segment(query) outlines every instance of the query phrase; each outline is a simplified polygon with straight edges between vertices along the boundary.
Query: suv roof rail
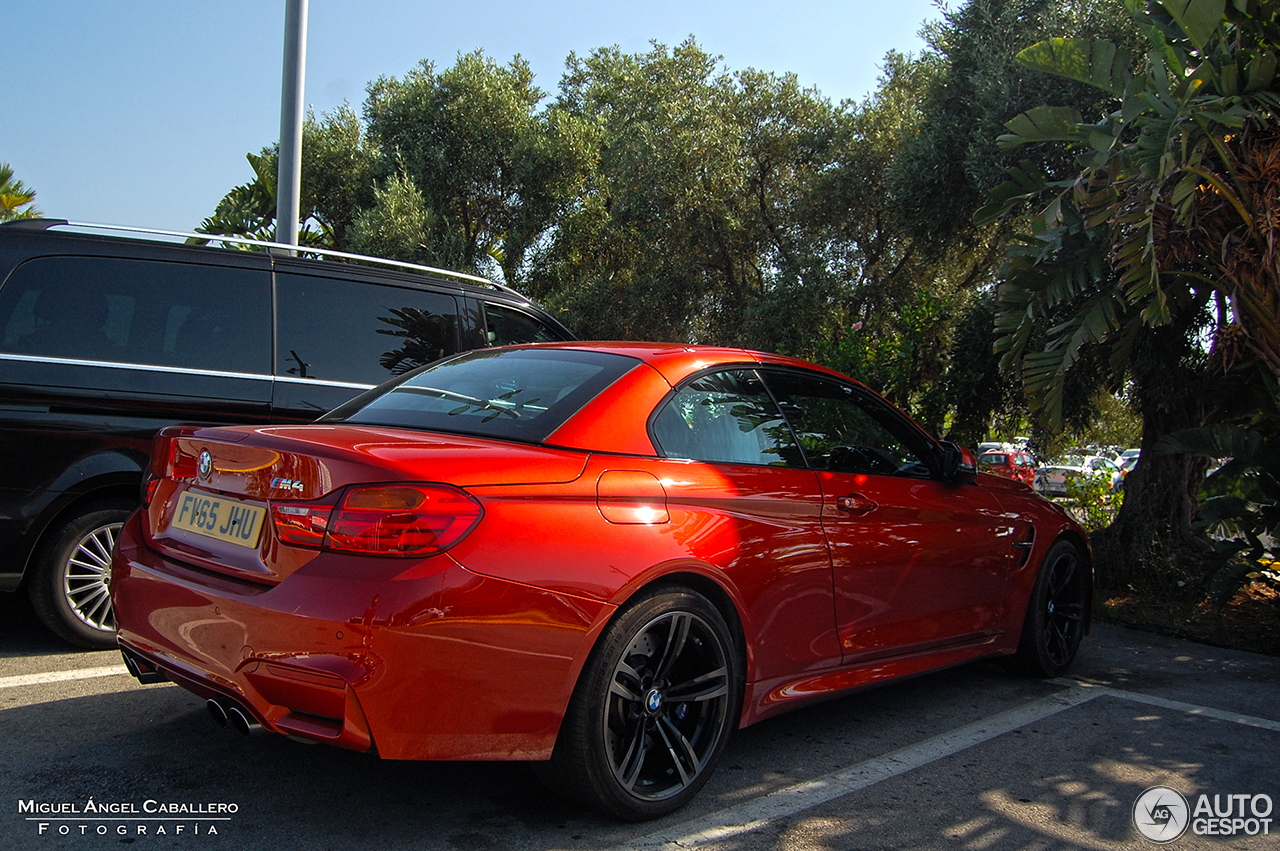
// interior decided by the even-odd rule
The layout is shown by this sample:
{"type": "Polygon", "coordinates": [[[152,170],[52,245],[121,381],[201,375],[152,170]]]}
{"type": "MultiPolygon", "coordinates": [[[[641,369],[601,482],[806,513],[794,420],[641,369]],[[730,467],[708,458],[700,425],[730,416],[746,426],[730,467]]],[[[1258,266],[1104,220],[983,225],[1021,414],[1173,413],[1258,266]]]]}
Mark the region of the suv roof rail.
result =
{"type": "Polygon", "coordinates": [[[45,230],[57,226],[70,224],[63,219],[38,218],[28,218],[16,219],[0,223],[0,227],[9,229],[32,230],[45,230]]]}
{"type": "Polygon", "coordinates": [[[282,251],[292,254],[304,253],[406,269],[460,280],[495,289],[523,297],[518,291],[506,285],[478,276],[430,266],[327,249],[265,241],[241,236],[174,231],[119,225],[70,221],[63,219],[32,218],[16,220],[4,223],[2,227],[31,230],[47,230],[64,227],[201,240],[205,242],[220,242],[262,248],[273,254],[282,251]]]}

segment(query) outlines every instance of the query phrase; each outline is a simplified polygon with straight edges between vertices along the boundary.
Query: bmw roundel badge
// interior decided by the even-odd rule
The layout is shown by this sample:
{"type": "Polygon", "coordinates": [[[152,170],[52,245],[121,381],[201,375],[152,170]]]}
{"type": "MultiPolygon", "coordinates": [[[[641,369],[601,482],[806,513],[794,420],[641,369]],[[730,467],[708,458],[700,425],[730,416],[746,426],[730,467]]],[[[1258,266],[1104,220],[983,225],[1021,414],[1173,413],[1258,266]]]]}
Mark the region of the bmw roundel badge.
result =
{"type": "Polygon", "coordinates": [[[200,479],[207,482],[210,477],[212,469],[212,460],[210,452],[207,449],[201,452],[198,461],[198,474],[200,479]]]}

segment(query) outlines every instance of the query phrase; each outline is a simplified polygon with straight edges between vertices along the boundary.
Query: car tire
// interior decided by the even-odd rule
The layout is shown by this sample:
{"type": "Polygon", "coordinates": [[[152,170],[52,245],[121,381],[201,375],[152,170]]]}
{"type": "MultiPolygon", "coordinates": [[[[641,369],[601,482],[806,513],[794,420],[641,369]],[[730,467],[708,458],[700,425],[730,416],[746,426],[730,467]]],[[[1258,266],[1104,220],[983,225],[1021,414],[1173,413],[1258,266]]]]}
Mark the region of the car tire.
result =
{"type": "Polygon", "coordinates": [[[115,624],[109,594],[110,554],[121,527],[135,506],[125,500],[93,504],[59,521],[57,528],[50,529],[36,555],[27,590],[36,613],[47,626],[62,638],[78,646],[95,649],[116,648],[115,624]]]}
{"type": "Polygon", "coordinates": [[[687,804],[708,781],[738,720],[742,695],[742,668],[730,630],[720,612],[706,598],[687,588],[665,588],[652,592],[628,605],[603,632],[575,688],[550,762],[540,767],[541,778],[556,792],[627,820],[637,821],[663,816],[687,804]]]}
{"type": "Polygon", "coordinates": [[[1030,676],[1050,678],[1061,676],[1068,670],[1074,659],[1088,622],[1088,609],[1091,599],[1091,575],[1087,559],[1071,541],[1059,540],[1051,546],[1042,562],[1030,596],[1017,652],[1012,661],[1015,669],[1030,676]]]}

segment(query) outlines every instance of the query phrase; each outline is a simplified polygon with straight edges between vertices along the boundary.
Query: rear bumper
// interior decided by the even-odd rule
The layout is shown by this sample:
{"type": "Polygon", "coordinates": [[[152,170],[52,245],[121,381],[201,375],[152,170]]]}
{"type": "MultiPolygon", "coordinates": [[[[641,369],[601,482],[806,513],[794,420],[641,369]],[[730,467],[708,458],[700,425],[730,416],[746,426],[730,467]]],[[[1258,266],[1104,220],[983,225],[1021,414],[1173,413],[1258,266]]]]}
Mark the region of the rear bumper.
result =
{"type": "Polygon", "coordinates": [[[268,730],[396,759],[545,759],[550,755],[568,699],[595,630],[613,610],[609,605],[472,574],[446,554],[425,560],[371,559],[320,553],[276,586],[260,586],[212,574],[164,557],[143,544],[138,514],[123,529],[113,560],[112,589],[121,647],[137,661],[201,697],[230,699],[246,709],[268,730]]]}

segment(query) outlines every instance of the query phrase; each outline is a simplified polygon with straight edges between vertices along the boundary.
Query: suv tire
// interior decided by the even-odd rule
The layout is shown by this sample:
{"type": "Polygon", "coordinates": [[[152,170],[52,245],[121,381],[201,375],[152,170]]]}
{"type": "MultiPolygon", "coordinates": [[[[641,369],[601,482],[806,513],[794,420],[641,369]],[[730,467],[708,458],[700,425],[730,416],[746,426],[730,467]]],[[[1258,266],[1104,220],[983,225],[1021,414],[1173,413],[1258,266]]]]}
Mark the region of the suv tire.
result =
{"type": "Polygon", "coordinates": [[[35,557],[33,576],[29,578],[28,592],[36,613],[46,625],[62,638],[78,646],[96,649],[116,648],[115,625],[109,592],[111,550],[125,520],[134,509],[134,505],[124,499],[88,505],[58,519],[48,532],[35,557]]]}

